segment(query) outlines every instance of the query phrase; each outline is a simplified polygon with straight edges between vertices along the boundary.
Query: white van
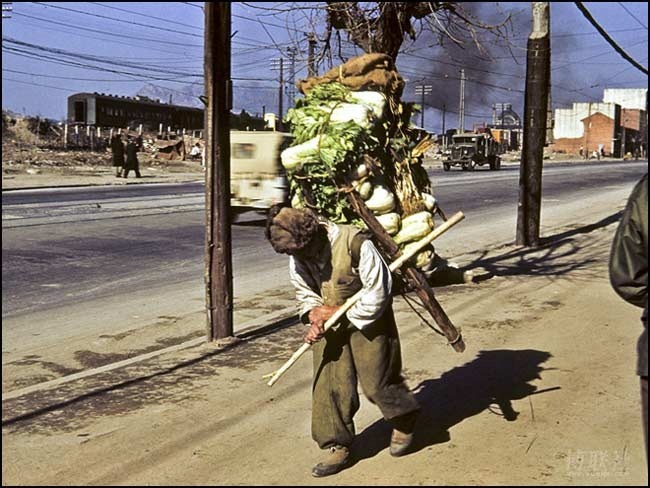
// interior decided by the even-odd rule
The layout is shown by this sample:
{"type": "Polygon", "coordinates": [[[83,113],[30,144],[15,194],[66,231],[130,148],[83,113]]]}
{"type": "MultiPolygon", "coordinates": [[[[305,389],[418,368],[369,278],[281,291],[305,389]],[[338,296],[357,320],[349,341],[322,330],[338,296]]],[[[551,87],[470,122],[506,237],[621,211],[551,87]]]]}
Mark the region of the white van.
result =
{"type": "Polygon", "coordinates": [[[288,201],[288,183],[285,171],[281,164],[280,153],[290,145],[292,139],[290,134],[281,132],[269,131],[230,131],[231,179],[231,207],[236,214],[249,210],[256,210],[264,212],[274,204],[288,201]]]}

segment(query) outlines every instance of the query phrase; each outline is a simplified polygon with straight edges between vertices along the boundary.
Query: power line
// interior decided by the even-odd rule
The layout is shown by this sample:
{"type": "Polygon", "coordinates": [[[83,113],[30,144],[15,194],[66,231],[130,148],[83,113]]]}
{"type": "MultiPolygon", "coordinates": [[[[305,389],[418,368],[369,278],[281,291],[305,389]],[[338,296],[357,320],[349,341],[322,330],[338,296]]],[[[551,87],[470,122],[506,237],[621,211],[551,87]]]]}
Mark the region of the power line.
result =
{"type": "Polygon", "coordinates": [[[627,8],[624,3],[620,2],[617,3],[632,17],[643,27],[644,27],[646,31],[649,28],[644,24],[627,8]]]}
{"type": "Polygon", "coordinates": [[[18,12],[14,12],[15,15],[29,18],[44,22],[60,25],[71,28],[112,36],[159,43],[187,47],[204,47],[199,44],[192,44],[162,40],[147,38],[132,36],[125,34],[114,33],[85,27],[78,26],[47,19],[18,12]]]}
{"type": "MultiPolygon", "coordinates": [[[[74,29],[86,31],[102,35],[139,40],[150,42],[194,48],[203,48],[202,44],[191,44],[184,42],[179,42],[141,37],[101,30],[72,25],[22,13],[15,12],[16,15],[32,19],[41,22],[50,23],[63,26],[74,29]]],[[[233,39],[233,44],[247,46],[243,49],[238,49],[238,51],[244,51],[253,50],[258,51],[262,49],[275,49],[275,47],[267,44],[252,44],[233,39]]],[[[103,40],[96,37],[82,36],[69,31],[65,31],[54,29],[50,29],[55,31],[68,33],[97,40],[103,40]]],[[[123,43],[119,41],[111,41],[122,44],[133,46],[133,43],[123,43]]],[[[240,37],[240,39],[253,42],[256,40],[240,37]]],[[[146,46],[139,46],[148,49],[156,49],[146,46]]],[[[161,52],[170,52],[168,51],[163,51],[157,50],[161,52]]],[[[183,54],[175,51],[176,54],[183,54]]]]}
{"type": "Polygon", "coordinates": [[[143,80],[135,79],[130,80],[120,79],[96,79],[92,78],[70,77],[61,76],[44,74],[34,73],[15,70],[4,68],[2,72],[8,72],[27,75],[32,76],[50,78],[55,79],[59,79],[81,81],[86,82],[90,81],[97,82],[135,82],[142,83],[143,80]]]}
{"type": "MultiPolygon", "coordinates": [[[[556,66],[555,66],[550,70],[553,71],[563,68],[567,66],[575,65],[577,63],[581,63],[590,59],[591,59],[606,55],[611,53],[611,51],[607,51],[601,52],[587,57],[576,60],[570,61],[566,63],[556,66]]],[[[630,45],[629,47],[633,47],[642,44],[647,44],[647,39],[642,39],[637,42],[630,45]]],[[[602,62],[604,63],[596,63],[598,64],[611,65],[611,63],[602,62]]]]}
{"type": "Polygon", "coordinates": [[[203,10],[203,6],[198,5],[188,2],[181,2],[181,3],[194,7],[198,8],[202,10],[203,10]]]}
{"type": "Polygon", "coordinates": [[[67,89],[65,88],[48,85],[40,84],[18,80],[17,80],[10,78],[2,77],[2,80],[14,82],[31,85],[36,86],[44,87],[59,90],[69,92],[75,92],[78,90],[67,89]]]}
{"type": "Polygon", "coordinates": [[[648,70],[641,65],[625,52],[607,33],[596,21],[590,13],[583,4],[582,2],[574,2],[577,7],[595,28],[600,32],[603,37],[621,56],[632,64],[638,69],[647,75],[648,75],[648,70]]]}
{"type": "MultiPolygon", "coordinates": [[[[123,75],[132,76],[148,79],[163,81],[167,81],[179,83],[183,83],[177,79],[172,79],[159,76],[153,76],[141,73],[137,73],[122,71],[79,63],[72,61],[57,59],[59,58],[43,55],[39,55],[15,48],[7,47],[3,47],[3,51],[6,51],[7,53],[38,60],[39,61],[73,67],[79,69],[87,69],[114,73],[123,75]]],[[[182,78],[193,75],[184,75],[178,78],[182,78]]]]}
{"type": "Polygon", "coordinates": [[[182,23],[175,20],[171,20],[155,16],[121,8],[109,5],[104,4],[99,2],[89,2],[109,9],[111,9],[140,16],[165,22],[192,28],[194,29],[203,30],[203,27],[198,27],[194,25],[182,23]]]}
{"type": "Polygon", "coordinates": [[[194,37],[203,38],[203,36],[198,34],[169,29],[161,27],[153,26],[137,22],[124,20],[98,14],[86,12],[74,9],[53,5],[42,2],[33,2],[33,3],[42,5],[46,7],[53,8],[76,13],[89,16],[106,19],[116,22],[120,22],[133,25],[179,34],[186,35],[194,37]]]}
{"type": "MultiPolygon", "coordinates": [[[[189,76],[198,77],[203,75],[194,74],[166,69],[161,69],[144,65],[121,61],[116,58],[110,58],[79,53],[58,49],[41,46],[21,41],[11,38],[3,36],[2,40],[8,43],[54,55],[63,56],[77,60],[83,60],[96,62],[130,68],[153,72],[183,76],[189,76]]],[[[10,49],[18,50],[15,47],[10,49]]],[[[20,52],[26,52],[24,51],[17,50],[20,52]]],[[[29,52],[26,53],[33,54],[29,52]]]]}

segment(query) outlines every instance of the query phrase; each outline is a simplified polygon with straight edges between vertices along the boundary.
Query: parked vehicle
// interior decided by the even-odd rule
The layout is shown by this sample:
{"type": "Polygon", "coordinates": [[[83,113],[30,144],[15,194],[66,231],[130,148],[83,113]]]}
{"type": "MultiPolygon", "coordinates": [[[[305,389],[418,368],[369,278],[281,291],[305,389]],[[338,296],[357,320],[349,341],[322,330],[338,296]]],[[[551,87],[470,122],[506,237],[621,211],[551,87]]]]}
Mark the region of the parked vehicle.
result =
{"type": "Polygon", "coordinates": [[[289,133],[271,131],[230,131],[231,145],[231,206],[234,214],[250,210],[255,210],[264,213],[274,204],[288,201],[288,181],[280,159],[280,153],[291,143],[292,137],[289,133]]]}
{"type": "Polygon", "coordinates": [[[450,153],[443,162],[443,167],[444,171],[449,171],[452,166],[461,166],[463,170],[467,170],[472,171],[478,165],[480,166],[488,164],[491,170],[499,170],[501,165],[501,159],[498,154],[499,148],[498,144],[489,133],[460,133],[452,136],[452,145],[449,147],[450,153]]]}

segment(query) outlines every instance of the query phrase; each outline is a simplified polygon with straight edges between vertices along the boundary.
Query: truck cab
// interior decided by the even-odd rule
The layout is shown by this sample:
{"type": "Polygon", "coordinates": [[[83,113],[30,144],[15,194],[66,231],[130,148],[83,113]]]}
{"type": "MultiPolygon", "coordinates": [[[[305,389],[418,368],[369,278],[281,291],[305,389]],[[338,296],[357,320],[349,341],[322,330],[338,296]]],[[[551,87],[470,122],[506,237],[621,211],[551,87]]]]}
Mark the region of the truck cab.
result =
{"type": "Polygon", "coordinates": [[[231,207],[234,214],[252,210],[264,213],[274,204],[288,201],[288,181],[280,159],[280,153],[291,144],[292,136],[288,133],[272,131],[230,131],[231,179],[231,207]]]}
{"type": "Polygon", "coordinates": [[[483,165],[488,164],[491,170],[496,170],[500,169],[501,163],[501,159],[498,155],[498,145],[489,133],[460,133],[452,136],[452,143],[450,147],[450,152],[447,157],[443,162],[443,169],[448,172],[452,166],[461,166],[463,170],[467,170],[472,171],[478,165],[483,165]]]}

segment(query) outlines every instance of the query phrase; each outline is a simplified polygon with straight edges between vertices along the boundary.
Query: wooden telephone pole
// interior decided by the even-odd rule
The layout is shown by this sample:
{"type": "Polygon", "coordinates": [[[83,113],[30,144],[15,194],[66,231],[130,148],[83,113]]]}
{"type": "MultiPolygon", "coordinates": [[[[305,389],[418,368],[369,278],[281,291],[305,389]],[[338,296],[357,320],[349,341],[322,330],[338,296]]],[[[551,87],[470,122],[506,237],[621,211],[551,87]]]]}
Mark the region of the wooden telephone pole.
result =
{"type": "Polygon", "coordinates": [[[308,77],[316,76],[317,72],[315,62],[315,50],[317,43],[316,37],[314,33],[308,33],[308,77]]]}
{"type": "Polygon", "coordinates": [[[415,85],[415,95],[421,95],[421,123],[420,127],[424,130],[424,123],[425,101],[425,95],[432,94],[432,85],[415,85]]]}
{"type": "Polygon", "coordinates": [[[284,109],[283,106],[284,79],[284,58],[280,58],[276,59],[271,59],[271,70],[279,70],[279,77],[278,100],[278,119],[277,127],[279,130],[283,130],[283,126],[282,122],[284,109]]]}
{"type": "Polygon", "coordinates": [[[535,247],[539,245],[542,181],[543,150],[545,145],[550,77],[550,23],[549,2],[533,2],[533,30],[529,38],[527,48],[527,66],[524,115],[524,136],[521,159],[520,172],[518,214],[516,236],[516,244],[522,246],[535,247]]]}
{"type": "Polygon", "coordinates": [[[227,2],[204,2],[205,18],[205,93],[207,100],[205,116],[206,211],[206,266],[205,270],[207,323],[207,340],[212,341],[222,338],[233,336],[233,306],[232,251],[230,217],[230,113],[232,106],[231,65],[231,4],[227,2]]]}
{"type": "Polygon", "coordinates": [[[465,84],[466,80],[465,75],[465,70],[461,68],[460,73],[460,101],[459,108],[458,129],[458,133],[463,133],[465,130],[464,122],[465,106],[465,84]]]}

